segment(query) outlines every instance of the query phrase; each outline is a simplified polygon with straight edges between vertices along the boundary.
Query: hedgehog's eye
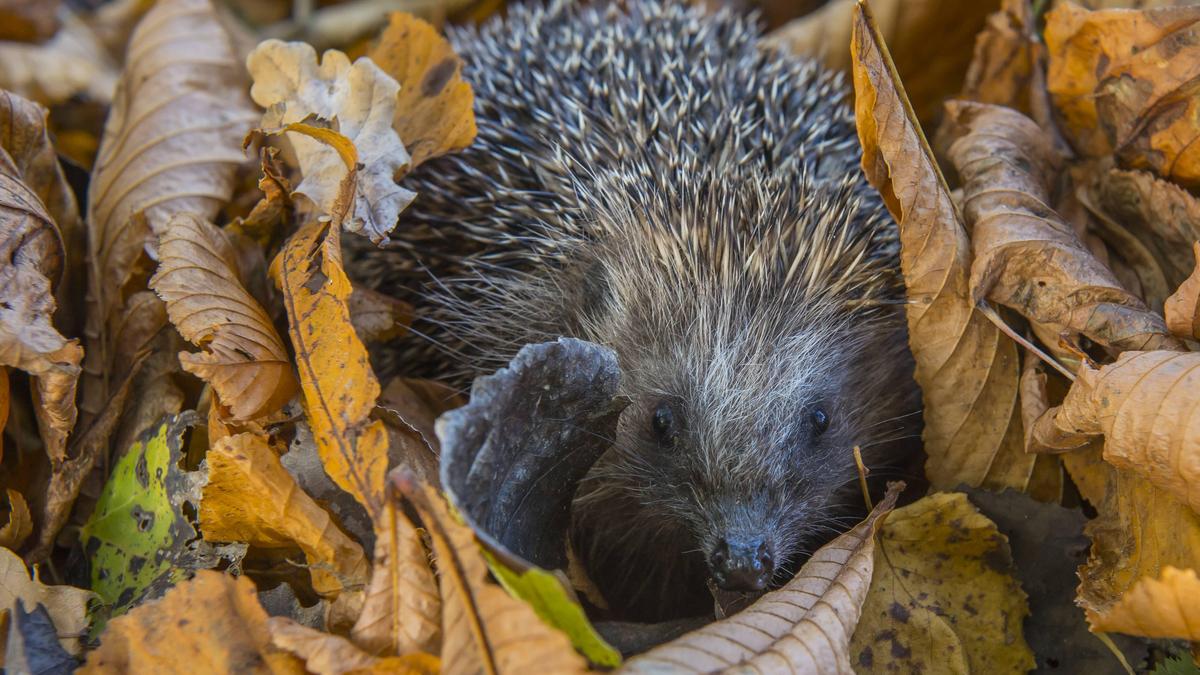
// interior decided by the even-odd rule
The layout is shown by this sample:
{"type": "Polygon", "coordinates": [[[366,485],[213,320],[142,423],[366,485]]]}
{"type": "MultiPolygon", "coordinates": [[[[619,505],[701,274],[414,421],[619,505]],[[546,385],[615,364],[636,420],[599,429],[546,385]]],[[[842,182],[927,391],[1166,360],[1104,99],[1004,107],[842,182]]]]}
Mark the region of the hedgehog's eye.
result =
{"type": "Polygon", "coordinates": [[[828,428],[830,421],[828,413],[821,407],[814,407],[810,413],[810,417],[813,431],[817,435],[823,434],[828,428]]]}
{"type": "Polygon", "coordinates": [[[652,427],[659,441],[665,445],[669,445],[674,442],[677,432],[674,412],[668,403],[664,402],[658,405],[653,414],[652,419],[652,427]]]}

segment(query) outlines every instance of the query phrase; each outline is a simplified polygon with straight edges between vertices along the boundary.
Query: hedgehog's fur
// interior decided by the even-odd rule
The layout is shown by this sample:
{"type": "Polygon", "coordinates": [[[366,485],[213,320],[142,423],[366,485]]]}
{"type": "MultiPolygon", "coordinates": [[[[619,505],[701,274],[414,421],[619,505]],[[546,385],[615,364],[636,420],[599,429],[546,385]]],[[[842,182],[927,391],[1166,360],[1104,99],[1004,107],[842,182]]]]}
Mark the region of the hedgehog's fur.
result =
{"type": "Polygon", "coordinates": [[[395,230],[397,255],[359,252],[349,267],[354,275],[423,307],[415,329],[441,356],[415,356],[414,347],[381,352],[381,364],[432,363],[480,373],[505,364],[523,344],[571,335],[614,347],[624,372],[622,391],[632,402],[623,414],[614,447],[594,468],[576,500],[574,542],[588,570],[620,617],[654,620],[710,608],[703,555],[723,536],[745,532],[768,538],[777,556],[791,563],[839,528],[856,501],[854,444],[876,467],[890,465],[913,446],[919,421],[903,322],[895,226],[861,174],[854,125],[843,81],[811,62],[764,49],[752,20],[651,0],[617,6],[510,7],[507,20],[450,35],[476,96],[479,137],[466,152],[428,162],[406,181],[420,196],[395,230]],[[664,401],[670,404],[682,428],[669,448],[655,437],[649,420],[664,401]],[[809,413],[819,406],[833,419],[825,434],[814,432],[809,413]]]}

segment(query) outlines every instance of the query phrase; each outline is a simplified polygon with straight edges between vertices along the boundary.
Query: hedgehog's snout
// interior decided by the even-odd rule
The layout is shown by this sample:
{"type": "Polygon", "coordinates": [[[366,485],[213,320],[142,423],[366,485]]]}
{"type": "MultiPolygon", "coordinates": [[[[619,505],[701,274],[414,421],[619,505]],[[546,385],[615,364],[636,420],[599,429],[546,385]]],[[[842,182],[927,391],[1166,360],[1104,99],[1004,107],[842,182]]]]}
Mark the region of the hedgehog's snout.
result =
{"type": "Polygon", "coordinates": [[[769,543],[758,537],[725,537],[709,555],[708,562],[713,580],[721,589],[729,591],[752,592],[761,591],[766,588],[774,572],[774,556],[769,543]]]}

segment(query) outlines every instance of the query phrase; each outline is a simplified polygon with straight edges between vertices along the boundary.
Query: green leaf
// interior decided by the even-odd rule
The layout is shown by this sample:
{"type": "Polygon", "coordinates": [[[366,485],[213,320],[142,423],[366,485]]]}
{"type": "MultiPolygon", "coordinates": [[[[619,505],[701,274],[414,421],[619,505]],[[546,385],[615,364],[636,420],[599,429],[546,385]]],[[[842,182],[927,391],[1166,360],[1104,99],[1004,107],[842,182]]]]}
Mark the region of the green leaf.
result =
{"type": "Polygon", "coordinates": [[[594,664],[605,667],[613,668],[621,664],[621,655],[599,635],[588,619],[581,605],[569,594],[560,578],[547,570],[531,565],[522,573],[517,573],[506,566],[484,547],[484,554],[492,573],[510,594],[523,600],[530,605],[542,620],[564,632],[579,651],[594,664]]]}
{"type": "Polygon", "coordinates": [[[1152,675],[1200,675],[1200,669],[1192,659],[1186,656],[1177,656],[1168,659],[1159,665],[1152,673],[1152,675]]]}

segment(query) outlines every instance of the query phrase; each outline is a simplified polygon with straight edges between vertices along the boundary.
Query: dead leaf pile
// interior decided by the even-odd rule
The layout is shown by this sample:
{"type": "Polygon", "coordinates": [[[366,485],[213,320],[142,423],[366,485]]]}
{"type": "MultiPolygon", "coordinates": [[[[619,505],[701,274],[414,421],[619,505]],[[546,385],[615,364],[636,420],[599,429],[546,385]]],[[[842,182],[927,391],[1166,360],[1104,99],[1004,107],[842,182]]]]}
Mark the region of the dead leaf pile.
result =
{"type": "MultiPolygon", "coordinates": [[[[1077,609],[1055,593],[1063,634],[1126,633],[1107,644],[1143,671],[1200,643],[1200,310],[1200,112],[1200,8],[1166,3],[980,1],[854,0],[792,3],[813,10],[772,35],[763,59],[806,50],[850,74],[865,174],[899,225],[909,337],[924,404],[925,474],[894,483],[865,519],[822,546],[776,589],[676,623],[635,626],[604,621],[621,598],[605,598],[571,548],[569,510],[580,483],[607,449],[628,403],[614,350],[571,338],[524,346],[505,368],[475,381],[469,400],[436,381],[377,377],[367,345],[404,336],[423,309],[351,282],[342,247],[382,244],[415,198],[404,177],[474,142],[476,97],[457,54],[435,25],[372,0],[293,3],[282,0],[113,0],[83,3],[13,2],[0,10],[0,405],[0,667],[12,672],[445,673],[989,673],[1051,668],[1079,643],[1041,652],[1060,635],[1030,592],[1031,556],[1053,556],[1055,570],[1078,567],[1077,609]],[[1051,545],[1034,555],[1014,513],[1051,513],[1091,550],[1051,545]]],[[[431,18],[476,21],[504,7],[499,0],[441,4],[431,18]]],[[[713,0],[705,4],[762,8],[776,23],[798,12],[775,3],[713,0]]]]}

